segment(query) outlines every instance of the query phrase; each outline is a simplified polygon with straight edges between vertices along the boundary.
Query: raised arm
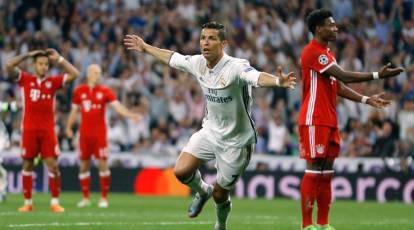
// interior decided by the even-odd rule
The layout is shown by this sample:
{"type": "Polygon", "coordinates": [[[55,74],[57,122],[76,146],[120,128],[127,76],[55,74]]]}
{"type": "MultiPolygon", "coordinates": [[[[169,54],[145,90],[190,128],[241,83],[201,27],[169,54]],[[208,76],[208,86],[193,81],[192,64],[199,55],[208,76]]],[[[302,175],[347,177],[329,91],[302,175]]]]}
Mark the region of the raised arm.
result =
{"type": "Polygon", "coordinates": [[[58,63],[64,70],[67,74],[67,77],[65,81],[66,83],[70,83],[76,79],[78,76],[79,78],[80,73],[76,68],[75,66],[74,66],[65,59],[54,49],[49,48],[46,51],[48,55],[50,60],[55,63],[58,63]]]}
{"type": "Polygon", "coordinates": [[[282,68],[279,66],[277,71],[277,75],[276,76],[265,72],[261,72],[259,76],[258,82],[258,86],[263,87],[276,87],[276,86],[294,89],[294,88],[296,84],[296,74],[293,72],[286,74],[282,72],[282,68]]]}
{"type": "Polygon", "coordinates": [[[17,66],[23,61],[27,59],[28,58],[34,57],[35,55],[46,52],[42,50],[34,50],[28,53],[19,55],[15,57],[14,57],[7,62],[6,67],[8,78],[11,81],[16,81],[19,77],[19,71],[20,71],[17,66]]]}
{"type": "Polygon", "coordinates": [[[379,72],[371,72],[373,73],[365,72],[355,72],[343,70],[339,65],[335,64],[330,67],[324,72],[328,75],[333,76],[337,79],[345,83],[349,83],[362,82],[385,78],[393,77],[399,75],[402,71],[403,73],[404,69],[400,67],[396,68],[391,68],[391,64],[389,62],[388,64],[382,67],[379,72]]]}
{"type": "Polygon", "coordinates": [[[162,61],[163,63],[168,64],[169,60],[170,60],[171,56],[174,52],[169,50],[163,49],[161,49],[157,47],[152,46],[144,42],[142,38],[136,35],[126,35],[124,39],[124,46],[125,46],[127,50],[134,50],[138,52],[147,53],[162,61]]]}
{"type": "Polygon", "coordinates": [[[382,108],[386,107],[391,104],[391,101],[382,99],[381,96],[382,96],[386,93],[380,93],[369,97],[367,96],[362,95],[358,93],[343,83],[342,82],[338,82],[338,84],[337,95],[355,102],[357,102],[370,105],[370,106],[381,109],[382,108]]]}
{"type": "Polygon", "coordinates": [[[117,100],[113,102],[112,101],[111,105],[117,113],[124,117],[128,118],[133,120],[133,121],[138,123],[141,119],[142,118],[140,114],[132,112],[128,109],[122,104],[118,101],[117,100]]]}
{"type": "Polygon", "coordinates": [[[79,110],[78,105],[74,104],[72,104],[72,106],[68,119],[65,131],[67,136],[67,137],[72,138],[74,136],[72,128],[74,123],[75,123],[77,117],[78,111],[79,110]]]}

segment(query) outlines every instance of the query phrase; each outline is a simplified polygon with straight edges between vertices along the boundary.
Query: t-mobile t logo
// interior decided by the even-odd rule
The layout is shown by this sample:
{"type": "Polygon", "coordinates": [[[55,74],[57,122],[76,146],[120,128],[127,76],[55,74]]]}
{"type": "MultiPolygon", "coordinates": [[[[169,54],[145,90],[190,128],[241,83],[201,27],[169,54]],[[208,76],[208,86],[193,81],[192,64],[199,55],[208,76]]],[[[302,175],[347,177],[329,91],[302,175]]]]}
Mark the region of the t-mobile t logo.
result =
{"type": "Polygon", "coordinates": [[[40,97],[40,90],[36,89],[31,89],[30,92],[30,97],[32,101],[37,101],[40,97]]]}

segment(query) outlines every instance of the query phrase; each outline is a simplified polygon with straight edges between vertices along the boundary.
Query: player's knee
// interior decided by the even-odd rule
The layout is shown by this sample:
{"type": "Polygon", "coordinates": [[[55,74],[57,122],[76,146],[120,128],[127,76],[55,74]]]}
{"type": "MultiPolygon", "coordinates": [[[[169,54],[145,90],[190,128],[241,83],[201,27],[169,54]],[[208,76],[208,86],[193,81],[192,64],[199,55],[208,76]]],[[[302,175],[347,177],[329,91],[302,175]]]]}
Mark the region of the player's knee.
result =
{"type": "Polygon", "coordinates": [[[217,185],[215,187],[214,185],[213,193],[212,195],[215,201],[215,203],[219,204],[225,202],[229,197],[229,191],[224,189],[217,185]]]}
{"type": "Polygon", "coordinates": [[[54,177],[58,177],[60,176],[60,172],[57,166],[52,166],[48,167],[48,170],[50,174],[56,176],[54,177]]]}
{"type": "Polygon", "coordinates": [[[189,171],[187,170],[186,169],[182,167],[176,166],[174,169],[174,173],[176,177],[179,181],[183,182],[183,183],[188,180],[188,178],[192,176],[191,172],[187,172],[189,171]]]}

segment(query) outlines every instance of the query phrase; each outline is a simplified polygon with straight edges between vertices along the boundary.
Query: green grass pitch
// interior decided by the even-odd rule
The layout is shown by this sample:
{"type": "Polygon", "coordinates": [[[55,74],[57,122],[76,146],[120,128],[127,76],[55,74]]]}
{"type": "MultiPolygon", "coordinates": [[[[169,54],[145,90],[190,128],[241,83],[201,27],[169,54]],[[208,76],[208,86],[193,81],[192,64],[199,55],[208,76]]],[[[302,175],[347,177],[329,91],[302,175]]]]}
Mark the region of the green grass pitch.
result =
{"type": "MultiPolygon", "coordinates": [[[[80,197],[80,193],[62,193],[61,198],[61,204],[66,208],[66,212],[62,214],[54,214],[49,211],[49,194],[34,194],[34,211],[30,213],[19,213],[15,210],[22,204],[22,195],[9,195],[5,203],[0,203],[0,229],[28,229],[32,230],[59,229],[80,229],[84,230],[95,229],[103,230],[126,229],[153,230],[161,229],[168,230],[213,229],[215,218],[213,203],[211,199],[197,219],[189,219],[186,215],[186,210],[191,198],[161,197],[141,197],[130,194],[110,193],[110,206],[107,210],[97,208],[98,193],[92,195],[93,206],[80,209],[75,206],[80,197]]],[[[370,202],[366,203],[360,203],[348,201],[336,201],[333,205],[331,215],[331,224],[338,230],[405,230],[414,229],[414,206],[397,203],[378,204],[370,202]]],[[[300,230],[300,222],[299,201],[280,199],[269,200],[261,199],[252,200],[248,199],[233,199],[233,210],[231,214],[229,225],[229,230],[300,230]]]]}

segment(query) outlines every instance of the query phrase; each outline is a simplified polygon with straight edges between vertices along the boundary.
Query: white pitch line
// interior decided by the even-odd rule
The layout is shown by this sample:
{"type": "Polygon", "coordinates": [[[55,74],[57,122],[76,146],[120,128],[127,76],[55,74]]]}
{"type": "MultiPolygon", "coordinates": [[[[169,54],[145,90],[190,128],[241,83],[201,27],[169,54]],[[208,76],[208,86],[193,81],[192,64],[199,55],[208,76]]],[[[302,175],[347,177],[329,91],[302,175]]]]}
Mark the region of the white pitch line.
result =
{"type": "MultiPolygon", "coordinates": [[[[115,225],[127,225],[126,223],[114,222],[88,222],[66,223],[60,223],[55,222],[51,223],[46,223],[24,224],[11,224],[6,226],[9,228],[20,228],[41,227],[51,227],[49,226],[57,227],[78,226],[94,226],[115,225]]],[[[202,221],[194,222],[178,221],[176,222],[170,221],[168,222],[150,222],[134,223],[134,225],[188,225],[209,225],[214,223],[211,221],[202,221]]]]}
{"type": "Polygon", "coordinates": [[[13,228],[21,228],[40,227],[44,227],[51,226],[56,227],[75,226],[90,226],[109,225],[123,225],[126,223],[122,223],[104,222],[88,222],[68,223],[60,223],[55,222],[51,223],[45,223],[25,224],[11,224],[6,227],[13,228]]]}

